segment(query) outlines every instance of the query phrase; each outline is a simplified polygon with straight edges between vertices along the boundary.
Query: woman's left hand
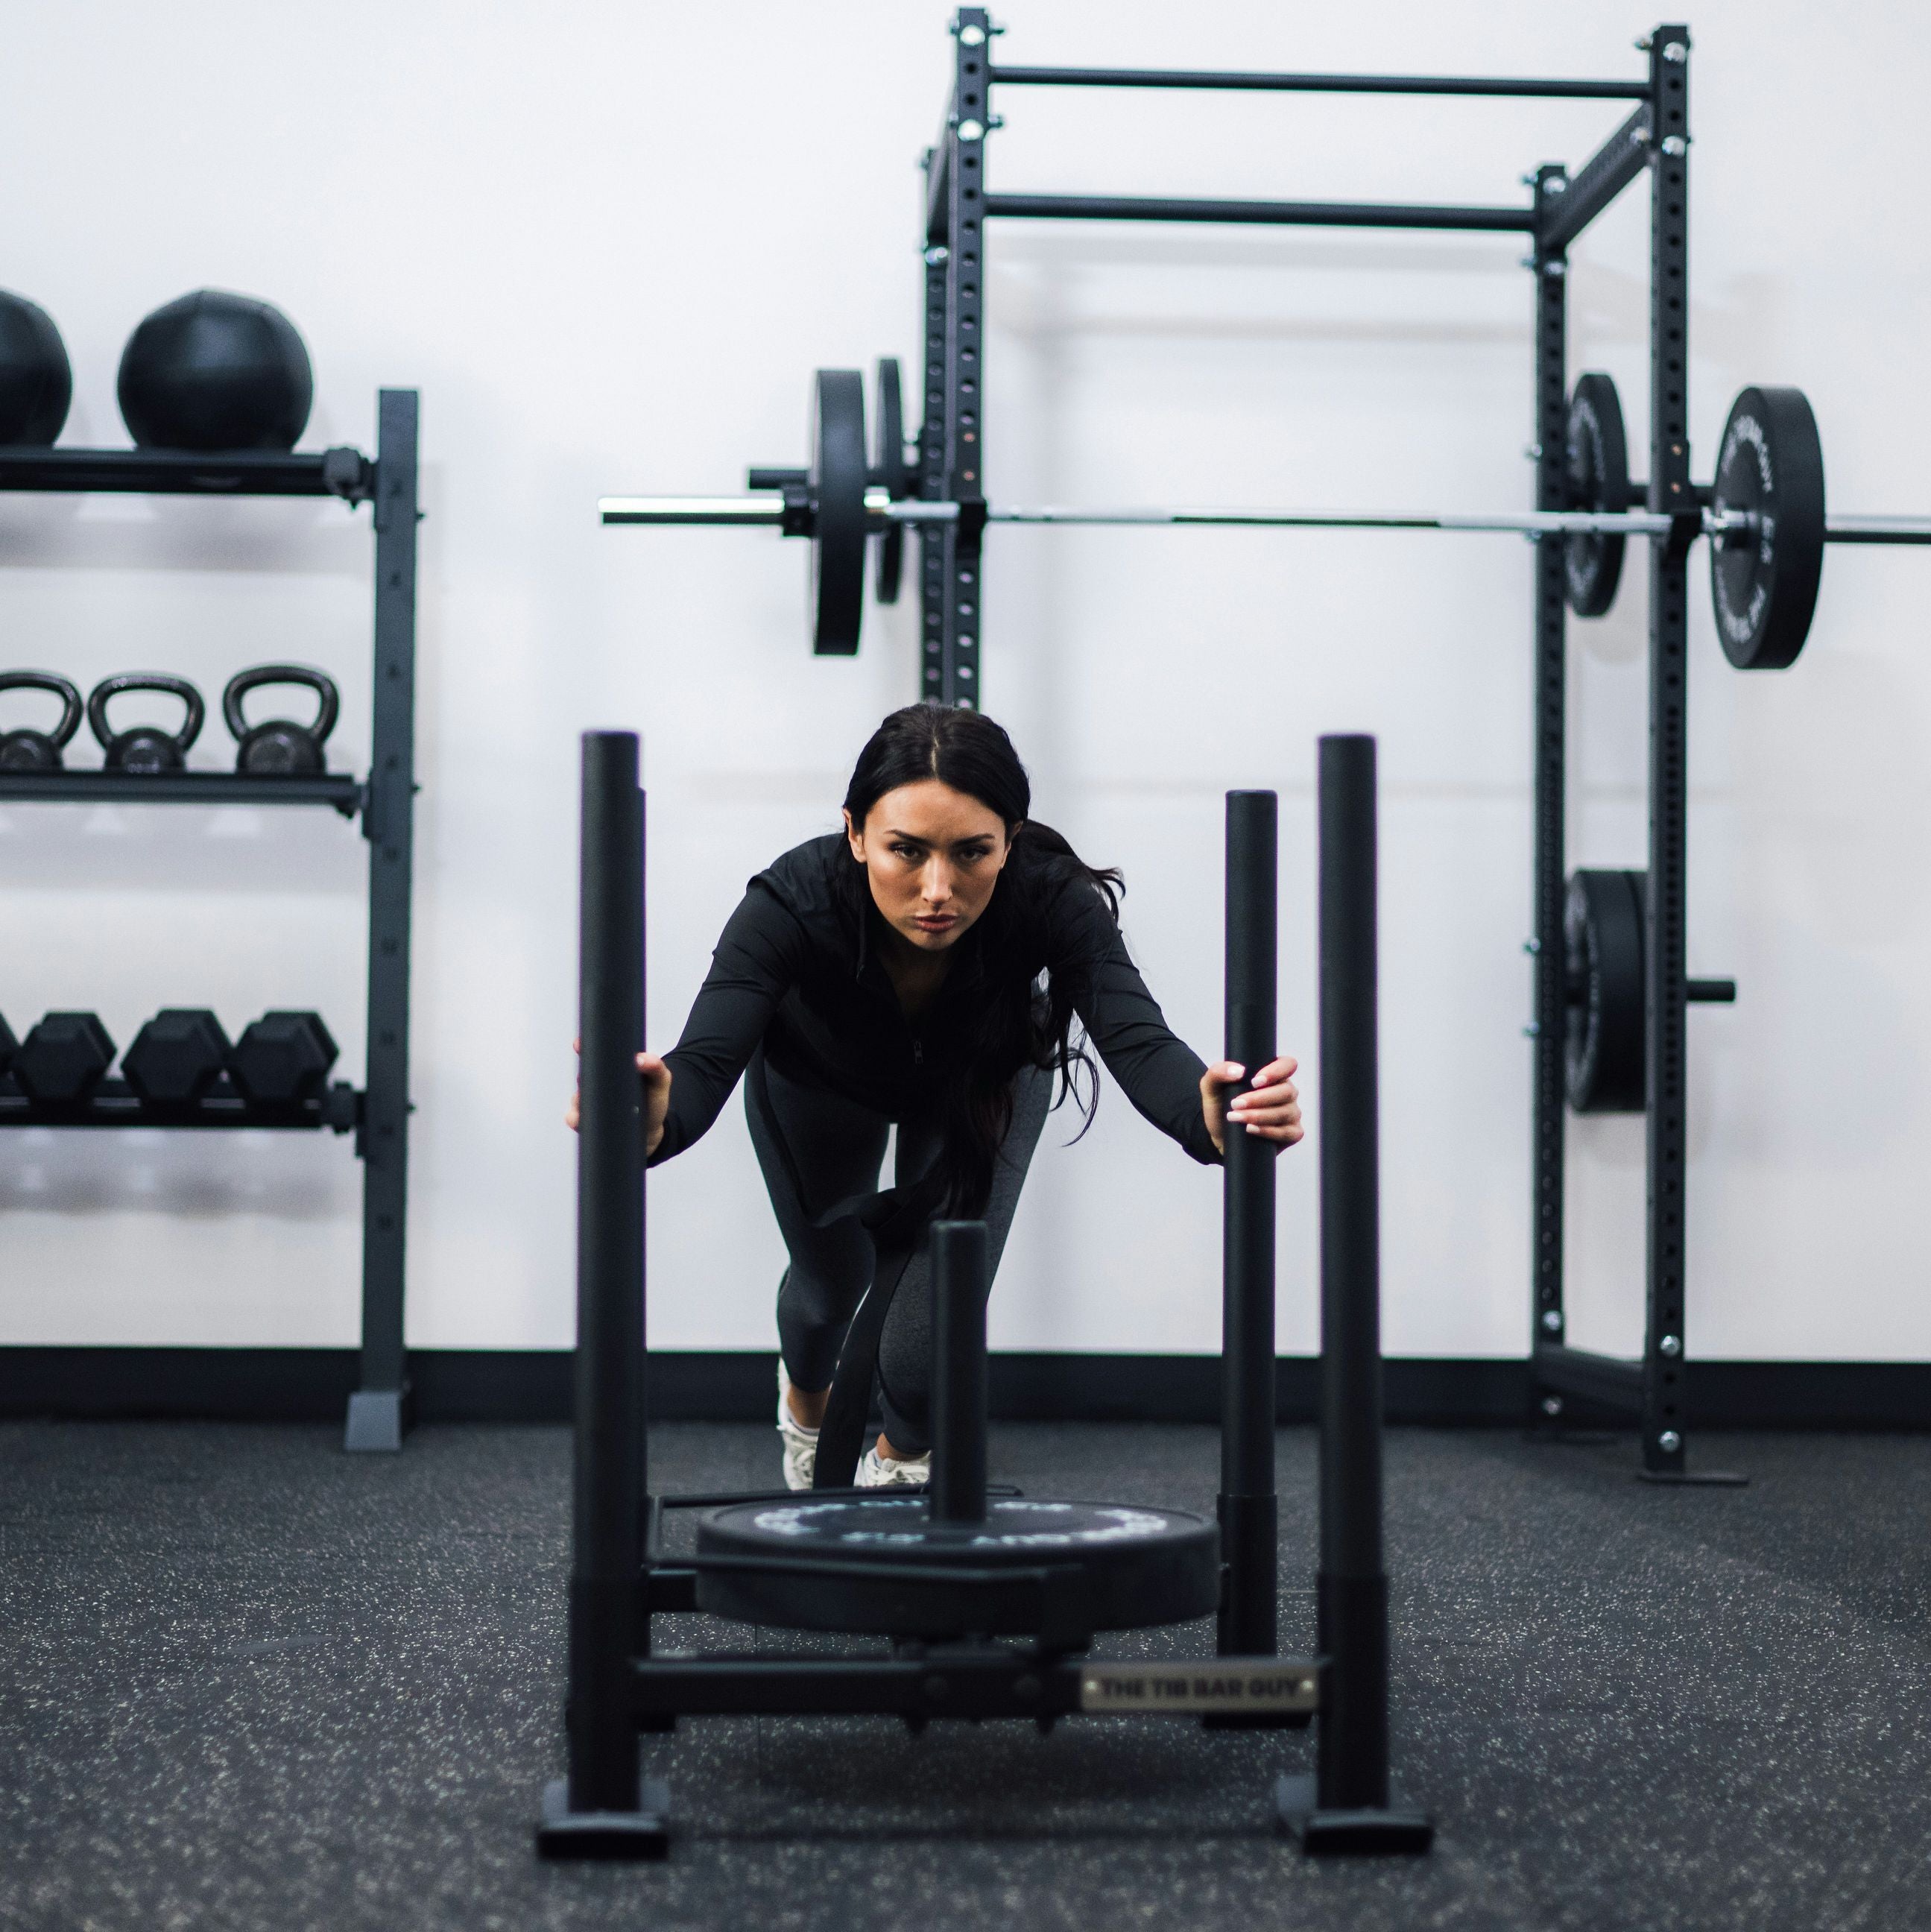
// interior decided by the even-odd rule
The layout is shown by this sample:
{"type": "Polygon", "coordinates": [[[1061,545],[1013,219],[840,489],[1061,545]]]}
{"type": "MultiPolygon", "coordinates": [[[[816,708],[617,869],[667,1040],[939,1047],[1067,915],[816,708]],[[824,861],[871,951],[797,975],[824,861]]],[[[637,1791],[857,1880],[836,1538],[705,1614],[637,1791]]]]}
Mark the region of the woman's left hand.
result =
{"type": "Polygon", "coordinates": [[[1228,1124],[1284,1148],[1303,1138],[1298,1093],[1291,1078],[1298,1066],[1293,1058],[1282,1058],[1268,1063],[1248,1081],[1245,1067],[1229,1060],[1207,1067],[1200,1082],[1204,1120],[1216,1150],[1224,1155],[1228,1124]]]}

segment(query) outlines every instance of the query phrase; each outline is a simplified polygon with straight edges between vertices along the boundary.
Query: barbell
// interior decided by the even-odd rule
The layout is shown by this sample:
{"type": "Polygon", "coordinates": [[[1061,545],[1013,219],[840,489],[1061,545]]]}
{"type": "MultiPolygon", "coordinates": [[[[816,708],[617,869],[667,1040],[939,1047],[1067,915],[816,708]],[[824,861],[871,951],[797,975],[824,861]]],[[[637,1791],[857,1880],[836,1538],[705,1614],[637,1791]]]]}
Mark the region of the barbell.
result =
{"type": "Polygon", "coordinates": [[[1641,508],[1645,486],[1630,483],[1620,404],[1609,377],[1594,372],[1579,378],[1565,419],[1567,506],[1558,510],[1451,513],[1256,508],[1015,506],[914,497],[917,470],[904,442],[898,365],[889,358],[878,364],[880,440],[868,455],[863,380],[857,370],[820,370],[814,380],[811,469],[752,469],[747,494],[733,496],[604,496],[598,504],[604,524],[772,527],[812,544],[813,650],[822,656],[855,653],[859,638],[868,542],[879,540],[874,592],[881,603],[897,597],[906,528],[952,524],[1507,532],[1564,539],[1567,595],[1579,615],[1602,615],[1612,602],[1628,538],[1709,537],[1717,631],[1727,657],[1740,669],[1786,668],[1801,652],[1814,610],[1825,543],[1931,544],[1931,519],[1888,516],[1826,517],[1821,442],[1808,400],[1795,388],[1750,387],[1741,392],[1726,421],[1713,482],[1681,513],[1641,508]]]}
{"type": "MultiPolygon", "coordinates": [[[[1931,544],[1931,519],[1879,516],[1827,517],[1821,440],[1808,398],[1796,388],[1754,386],[1741,392],[1725,423],[1712,485],[1696,492],[1706,533],[1713,536],[1711,586],[1719,639],[1729,661],[1740,670],[1787,668],[1801,652],[1813,617],[1825,544],[1931,544]]],[[[1594,371],[1579,378],[1566,414],[1564,466],[1568,502],[1582,511],[1613,512],[1645,502],[1648,485],[1630,480],[1623,415],[1613,380],[1594,371]]],[[[1600,616],[1610,609],[1618,587],[1626,539],[1634,527],[1570,536],[1564,548],[1566,592],[1570,605],[1581,616],[1600,616]]]]}

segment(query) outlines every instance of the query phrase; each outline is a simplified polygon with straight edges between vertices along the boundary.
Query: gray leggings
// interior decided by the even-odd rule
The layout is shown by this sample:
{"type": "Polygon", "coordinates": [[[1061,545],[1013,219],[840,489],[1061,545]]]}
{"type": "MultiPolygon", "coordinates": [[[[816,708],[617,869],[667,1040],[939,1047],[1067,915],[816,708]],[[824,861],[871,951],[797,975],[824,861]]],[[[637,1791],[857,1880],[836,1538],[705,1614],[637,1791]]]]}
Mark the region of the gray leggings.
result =
{"type": "MultiPolygon", "coordinates": [[[[814,1392],[830,1386],[847,1330],[872,1281],[878,1258],[872,1234],[854,1215],[814,1225],[840,1202],[877,1191],[891,1124],[886,1117],[838,1096],[791,1082],[757,1063],[745,1084],[748,1126],[790,1260],[778,1289],[777,1315],[780,1346],[787,1372],[799,1389],[814,1392]]],[[[900,1279],[879,1342],[878,1372],[886,1436],[895,1449],[914,1454],[929,1448],[932,1311],[928,1262],[922,1243],[900,1279]]],[[[996,1161],[991,1192],[985,1210],[991,1268],[996,1271],[1028,1166],[1050,1104],[1054,1076],[1029,1067],[1015,1079],[1013,1119],[996,1161]]],[[[900,1123],[895,1162],[895,1185],[908,1186],[926,1173],[939,1153],[937,1132],[930,1122],[900,1123]]]]}

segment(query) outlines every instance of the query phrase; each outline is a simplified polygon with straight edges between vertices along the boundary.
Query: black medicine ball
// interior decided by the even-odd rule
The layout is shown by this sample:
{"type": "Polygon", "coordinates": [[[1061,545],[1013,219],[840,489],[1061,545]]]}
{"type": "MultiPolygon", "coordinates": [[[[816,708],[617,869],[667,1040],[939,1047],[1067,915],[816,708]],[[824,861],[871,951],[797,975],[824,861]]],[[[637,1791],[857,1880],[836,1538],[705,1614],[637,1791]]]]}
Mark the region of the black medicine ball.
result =
{"type": "Polygon", "coordinates": [[[70,365],[57,328],[45,311],[24,298],[0,290],[0,444],[50,446],[64,423],[71,399],[72,384],[70,365]]]}
{"type": "Polygon", "coordinates": [[[283,313],[268,304],[220,291],[202,290],[179,298],[147,316],[132,334],[121,361],[116,392],[124,420],[137,446],[208,452],[292,448],[306,424],[313,400],[312,366],[300,335],[283,313]]]}

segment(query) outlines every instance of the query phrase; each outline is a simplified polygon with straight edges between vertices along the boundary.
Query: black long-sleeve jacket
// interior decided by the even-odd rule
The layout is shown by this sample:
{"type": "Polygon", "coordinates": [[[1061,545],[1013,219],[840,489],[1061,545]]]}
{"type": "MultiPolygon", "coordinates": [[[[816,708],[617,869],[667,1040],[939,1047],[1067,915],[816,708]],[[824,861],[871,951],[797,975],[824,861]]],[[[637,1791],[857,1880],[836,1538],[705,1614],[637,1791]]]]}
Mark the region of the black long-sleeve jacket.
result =
{"type": "MultiPolygon", "coordinates": [[[[673,1076],[664,1132],[650,1164],[670,1159],[708,1131],[761,1040],[769,1065],[787,1079],[838,1094],[895,1120],[927,1114],[965,1061],[973,990],[985,972],[977,924],[958,940],[952,968],[931,1004],[914,1022],[906,1017],[876,950],[878,917],[866,892],[850,890],[853,861],[842,832],[799,844],[755,877],[725,927],[677,1046],[665,1057],[673,1076]]],[[[1171,1030],[1131,959],[1108,904],[1091,881],[1069,862],[1051,867],[1037,881],[1042,898],[1036,958],[1021,964],[1029,982],[1041,972],[1069,975],[1077,1012],[1103,1060],[1140,1113],[1204,1164],[1219,1160],[1203,1118],[1198,1084],[1204,1064],[1171,1030]]]]}

